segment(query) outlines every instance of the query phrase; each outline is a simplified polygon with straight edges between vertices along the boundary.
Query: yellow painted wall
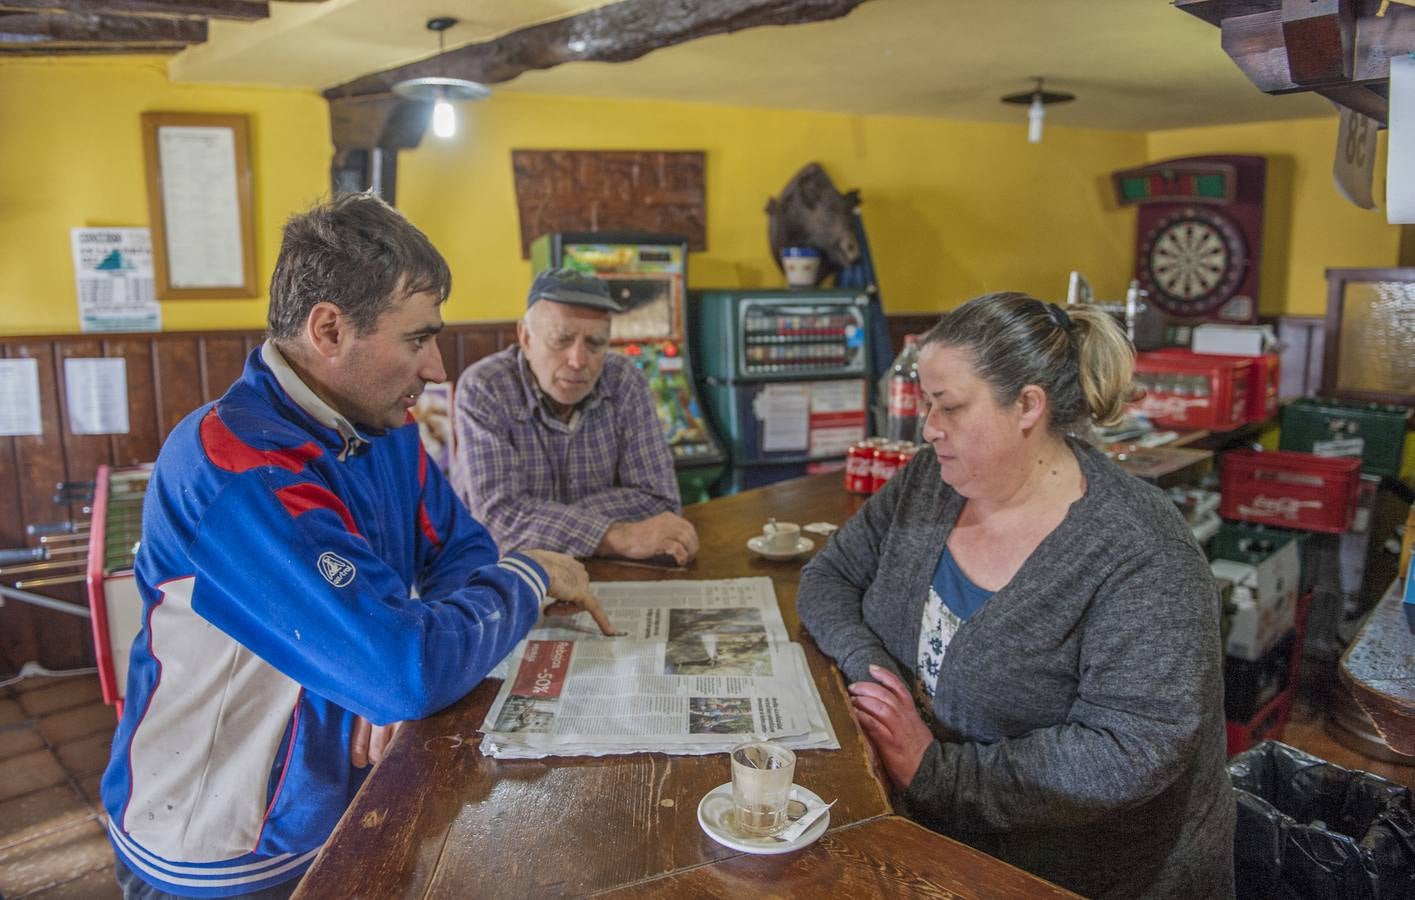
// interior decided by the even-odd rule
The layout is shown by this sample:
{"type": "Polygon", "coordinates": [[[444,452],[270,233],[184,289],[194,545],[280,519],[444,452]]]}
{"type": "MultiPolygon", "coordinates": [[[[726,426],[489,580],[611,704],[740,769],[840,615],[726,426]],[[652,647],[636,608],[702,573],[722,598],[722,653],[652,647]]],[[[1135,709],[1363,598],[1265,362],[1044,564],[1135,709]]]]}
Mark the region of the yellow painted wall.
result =
{"type": "Polygon", "coordinates": [[[516,148],[706,150],[708,250],[690,256],[689,275],[692,287],[779,286],[782,278],[770,259],[764,206],[803,164],[818,160],[841,189],[860,188],[866,225],[886,307],[898,313],[948,309],[983,291],[1010,288],[1061,298],[1070,268],[1081,268],[1108,297],[1124,293],[1134,212],[1103,208],[1102,181],[1109,170],[1141,162],[1144,150],[1140,134],[1050,128],[1042,145],[1027,145],[1024,125],[988,125],[913,118],[867,117],[687,104],[543,97],[501,92],[485,103],[462,107],[458,136],[447,142],[428,136],[419,149],[400,156],[398,206],[427,231],[450,260],[455,290],[445,315],[452,320],[519,316],[530,277],[529,263],[520,259],[509,151],[516,148]]]}
{"type": "Polygon", "coordinates": [[[1175,157],[1212,154],[1256,154],[1268,158],[1262,266],[1259,287],[1260,313],[1324,316],[1326,304],[1325,268],[1391,267],[1398,263],[1400,227],[1387,224],[1384,205],[1386,131],[1380,133],[1373,192],[1378,208],[1369,211],[1357,208],[1338,193],[1332,174],[1339,118],[1335,115],[1323,118],[1153,132],[1147,136],[1148,158],[1153,161],[1175,157]]]}
{"type": "Polygon", "coordinates": [[[283,222],[292,210],[307,205],[327,189],[330,154],[327,106],[321,97],[307,92],[173,84],[165,75],[166,57],[107,57],[99,59],[43,58],[0,60],[0,334],[75,333],[79,327],[69,229],[76,227],[147,226],[148,220],[140,113],[149,111],[235,113],[250,115],[257,277],[263,295],[255,300],[165,301],[162,311],[165,331],[263,326],[267,300],[264,293],[278,249],[283,222]]]}
{"type": "MultiPolygon", "coordinates": [[[[455,292],[444,313],[449,320],[508,319],[519,315],[530,276],[529,263],[519,258],[517,218],[509,153],[512,148],[624,148],[706,150],[708,249],[689,260],[692,286],[778,286],[781,277],[769,258],[764,205],[806,161],[819,160],[842,188],[859,187],[887,310],[902,312],[942,310],[985,290],[1013,288],[1059,298],[1071,267],[1084,270],[1104,296],[1119,296],[1128,277],[1133,211],[1112,209],[1103,185],[1109,170],[1143,162],[1144,138],[1138,134],[1051,128],[1040,147],[1026,144],[1023,123],[1004,126],[682,104],[539,97],[503,91],[484,103],[462,107],[460,136],[444,143],[429,135],[420,148],[400,154],[398,204],[442,249],[452,266],[455,292]]],[[[242,112],[252,116],[258,279],[263,291],[276,256],[283,219],[327,191],[328,133],[325,103],[313,93],[172,84],[158,58],[0,60],[0,203],[0,333],[69,333],[78,330],[68,229],[78,226],[142,226],[147,220],[139,114],[145,110],[242,112]]],[[[263,326],[265,296],[252,300],[164,302],[164,327],[169,330],[263,326]]]]}
{"type": "MultiPolygon", "coordinates": [[[[513,148],[700,149],[707,152],[708,251],[690,257],[691,286],[775,286],[781,279],[768,255],[764,205],[803,163],[819,160],[842,188],[858,187],[887,311],[924,312],[945,309],[983,291],[1010,288],[1058,298],[1073,267],[1087,273],[1102,297],[1119,297],[1132,271],[1134,212],[1114,208],[1107,181],[1110,171],[1159,158],[1217,152],[1261,153],[1270,160],[1267,242],[1260,303],[1264,312],[1320,313],[1324,303],[1322,269],[1329,265],[1386,266],[1396,262],[1399,232],[1377,212],[1356,211],[1337,196],[1328,176],[1336,118],[1139,134],[1049,127],[1042,145],[1027,145],[1022,124],[1001,125],[654,102],[545,97],[501,91],[484,103],[462,106],[459,137],[443,142],[429,135],[420,148],[399,155],[399,205],[442,249],[452,266],[455,292],[444,313],[451,321],[511,318],[519,314],[531,270],[521,258],[509,153],[513,148]]],[[[252,121],[258,280],[263,290],[275,258],[283,219],[325,193],[330,150],[325,102],[310,92],[172,84],[162,58],[0,59],[0,334],[71,333],[78,329],[68,229],[80,226],[141,226],[147,223],[139,113],[154,110],[246,113],[252,121]]],[[[165,302],[164,327],[170,330],[263,326],[266,297],[249,300],[165,302]]]]}

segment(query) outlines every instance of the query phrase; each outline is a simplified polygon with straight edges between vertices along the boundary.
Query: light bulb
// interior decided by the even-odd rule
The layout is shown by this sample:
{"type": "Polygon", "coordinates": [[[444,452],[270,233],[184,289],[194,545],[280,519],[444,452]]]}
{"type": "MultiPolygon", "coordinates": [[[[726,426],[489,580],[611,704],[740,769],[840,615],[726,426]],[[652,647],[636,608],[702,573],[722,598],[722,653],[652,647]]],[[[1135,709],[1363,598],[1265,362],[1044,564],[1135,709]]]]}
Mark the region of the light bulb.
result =
{"type": "Polygon", "coordinates": [[[1041,97],[1038,93],[1033,98],[1028,110],[1028,141],[1033,144],[1040,143],[1042,136],[1043,122],[1045,111],[1041,97]]]}
{"type": "Polygon", "coordinates": [[[434,134],[440,138],[449,138],[454,136],[456,131],[456,119],[454,109],[444,96],[435,101],[433,112],[432,123],[434,134]]]}

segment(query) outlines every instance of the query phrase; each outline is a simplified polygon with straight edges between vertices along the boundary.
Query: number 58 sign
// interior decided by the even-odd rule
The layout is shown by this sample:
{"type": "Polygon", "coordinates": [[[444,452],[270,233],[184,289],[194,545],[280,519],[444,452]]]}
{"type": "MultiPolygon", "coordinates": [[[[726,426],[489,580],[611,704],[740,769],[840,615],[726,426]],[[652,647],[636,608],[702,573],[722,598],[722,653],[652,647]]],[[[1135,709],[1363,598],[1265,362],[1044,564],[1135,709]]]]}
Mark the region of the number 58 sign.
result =
{"type": "Polygon", "coordinates": [[[1372,187],[1377,138],[1378,122],[1342,106],[1333,173],[1337,188],[1346,199],[1362,209],[1373,209],[1372,187]]]}

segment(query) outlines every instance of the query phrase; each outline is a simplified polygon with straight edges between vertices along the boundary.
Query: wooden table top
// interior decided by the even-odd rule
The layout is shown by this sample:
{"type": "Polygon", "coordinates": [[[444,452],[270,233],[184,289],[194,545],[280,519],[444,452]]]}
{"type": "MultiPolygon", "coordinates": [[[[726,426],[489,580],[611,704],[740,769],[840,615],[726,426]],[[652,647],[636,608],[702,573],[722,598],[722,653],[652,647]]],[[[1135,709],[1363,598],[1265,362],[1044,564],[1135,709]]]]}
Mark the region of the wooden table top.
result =
{"type": "Polygon", "coordinates": [[[683,900],[759,895],[816,897],[881,898],[945,897],[950,898],[1070,898],[1079,896],[898,816],[886,816],[831,830],[817,842],[799,852],[777,856],[741,856],[677,872],[596,895],[621,900],[632,898],[668,897],[683,900]]]}
{"type": "Polygon", "coordinates": [[[803,559],[780,563],[755,558],[745,546],[771,515],[781,521],[843,523],[865,500],[843,492],[843,475],[839,472],[791,481],[686,508],[685,515],[699,529],[700,558],[684,569],[655,570],[594,559],[587,564],[593,580],[714,579],[762,575],[771,576],[788,630],[803,645],[812,674],[842,748],[837,751],[800,751],[797,781],[836,803],[819,850],[789,854],[790,861],[767,862],[718,845],[701,830],[696,819],[697,802],[711,789],[731,779],[727,755],[700,757],[645,753],[603,757],[497,760],[479,754],[480,726],[500,684],[487,680],[454,706],[403,728],[387,757],[368,778],[294,896],[481,897],[578,896],[624,888],[638,896],[678,890],[677,877],[697,891],[721,878],[771,877],[776,893],[823,893],[818,872],[801,870],[801,860],[829,854],[845,885],[873,884],[887,878],[938,880],[950,866],[952,883],[975,884],[973,894],[995,896],[994,884],[1019,884],[1012,896],[1057,896],[1055,888],[1007,865],[905,821],[875,822],[892,815],[887,789],[866,742],[851,719],[841,675],[801,629],[794,603],[803,559]],[[908,852],[909,866],[889,857],[908,852]],[[851,832],[864,823],[875,830],[851,832]]]}
{"type": "Polygon", "coordinates": [[[1402,600],[1404,581],[1397,578],[1371,613],[1342,657],[1339,669],[1341,679],[1366,713],[1387,745],[1398,753],[1415,756],[1415,611],[1402,600]]]}

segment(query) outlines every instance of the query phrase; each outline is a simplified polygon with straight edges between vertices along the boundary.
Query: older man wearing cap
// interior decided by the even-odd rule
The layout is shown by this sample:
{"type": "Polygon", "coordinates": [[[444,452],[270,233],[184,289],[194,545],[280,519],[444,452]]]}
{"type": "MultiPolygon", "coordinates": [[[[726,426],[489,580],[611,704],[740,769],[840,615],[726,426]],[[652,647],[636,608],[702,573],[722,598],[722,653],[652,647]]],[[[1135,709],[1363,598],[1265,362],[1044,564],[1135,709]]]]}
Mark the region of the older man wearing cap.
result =
{"type": "Polygon", "coordinates": [[[456,451],[452,461],[452,480],[457,493],[505,551],[517,548],[552,548],[572,555],[671,560],[681,565],[695,557],[699,545],[694,527],[680,516],[681,504],[671,453],[656,416],[647,380],[628,358],[609,352],[611,313],[621,311],[602,280],[567,269],[554,269],[537,276],[528,295],[526,313],[517,324],[518,343],[469,367],[458,380],[455,408],[456,451]]]}

